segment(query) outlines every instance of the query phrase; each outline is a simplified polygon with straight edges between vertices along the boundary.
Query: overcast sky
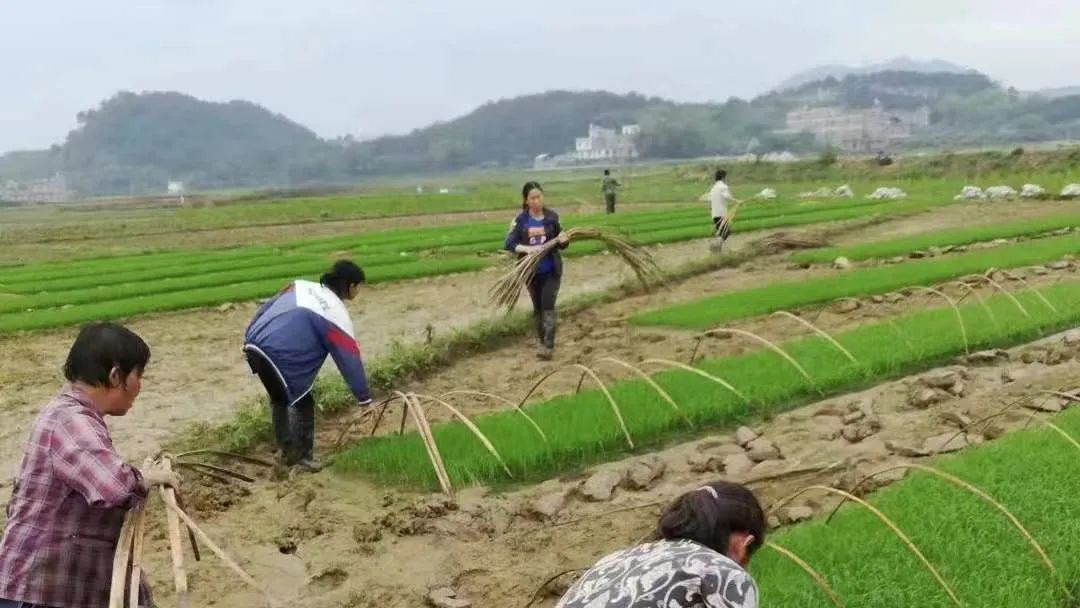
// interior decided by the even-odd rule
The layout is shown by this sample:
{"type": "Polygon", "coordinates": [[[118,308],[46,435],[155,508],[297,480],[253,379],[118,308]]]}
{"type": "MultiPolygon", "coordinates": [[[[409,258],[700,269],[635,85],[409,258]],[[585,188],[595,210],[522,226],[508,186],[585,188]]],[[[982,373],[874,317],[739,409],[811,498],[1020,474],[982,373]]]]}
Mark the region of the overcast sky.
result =
{"type": "Polygon", "coordinates": [[[44,146],[62,141],[78,113],[120,90],[176,90],[211,100],[248,99],[286,115],[325,136],[395,133],[465,113],[486,100],[555,88],[636,91],[678,100],[718,100],[761,93],[799,70],[825,63],[866,64],[904,55],[919,58],[939,58],[984,71],[996,79],[1022,89],[1080,84],[1079,2],[1075,0],[536,0],[527,3],[504,0],[158,0],[0,0],[0,151],[44,146]]]}

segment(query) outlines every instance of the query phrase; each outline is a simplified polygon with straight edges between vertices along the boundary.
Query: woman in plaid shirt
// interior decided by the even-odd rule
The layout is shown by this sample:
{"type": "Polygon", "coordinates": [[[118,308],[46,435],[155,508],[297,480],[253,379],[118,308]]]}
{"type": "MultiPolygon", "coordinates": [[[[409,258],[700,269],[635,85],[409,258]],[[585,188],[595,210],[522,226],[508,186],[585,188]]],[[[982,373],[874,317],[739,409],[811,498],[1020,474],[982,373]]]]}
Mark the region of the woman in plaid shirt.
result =
{"type": "MultiPolygon", "coordinates": [[[[148,345],[137,335],[124,327],[109,323],[94,323],[83,328],[73,344],[63,370],[68,382],[43,410],[33,424],[14,485],[0,550],[0,608],[36,606],[52,608],[107,608],[113,558],[125,513],[140,504],[154,485],[177,485],[178,479],[173,473],[150,466],[140,471],[124,462],[114,449],[103,417],[126,415],[140,391],[142,375],[151,354],[148,345]]],[[[149,605],[148,587],[143,589],[141,604],[149,605]]]]}

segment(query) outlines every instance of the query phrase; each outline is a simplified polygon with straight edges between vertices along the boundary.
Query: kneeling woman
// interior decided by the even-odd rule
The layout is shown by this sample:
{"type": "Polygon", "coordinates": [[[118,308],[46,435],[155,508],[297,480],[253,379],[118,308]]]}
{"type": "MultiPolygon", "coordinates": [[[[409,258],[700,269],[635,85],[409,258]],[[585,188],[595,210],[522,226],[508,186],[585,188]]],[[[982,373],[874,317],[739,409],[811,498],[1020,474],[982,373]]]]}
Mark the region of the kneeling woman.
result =
{"type": "Polygon", "coordinates": [[[550,360],[553,356],[556,327],[555,305],[560,286],[563,267],[560,251],[568,246],[569,238],[562,230],[557,213],[543,205],[543,189],[539,183],[531,181],[524,185],[522,193],[522,211],[514,220],[504,245],[506,250],[520,254],[519,258],[540,250],[544,244],[552,240],[558,241],[558,245],[540,260],[534,277],[527,287],[532,301],[537,333],[540,345],[537,357],[543,360],[550,360]]]}
{"type": "Polygon", "coordinates": [[[763,510],[753,494],[741,485],[725,482],[716,482],[682,495],[661,515],[653,542],[617,552],[603,558],[569,589],[556,608],[758,608],[757,586],[745,569],[752,554],[764,543],[765,519],[763,510]]]}
{"type": "Polygon", "coordinates": [[[315,404],[312,389],[319,371],[328,355],[332,357],[359,405],[365,406],[371,403],[367,379],[351,320],[344,302],[355,298],[366,277],[361,269],[351,262],[343,260],[335,263],[330,272],[323,275],[319,283],[297,280],[261,306],[246,331],[244,351],[253,373],[258,375],[269,397],[274,435],[286,465],[308,472],[316,472],[320,467],[313,458],[315,404]]]}
{"type": "MultiPolygon", "coordinates": [[[[125,463],[115,451],[104,419],[109,416],[125,416],[141,391],[143,373],[150,358],[150,349],[138,335],[117,324],[96,323],[85,326],[75,339],[64,366],[65,385],[38,416],[32,425],[7,510],[7,519],[0,548],[0,608],[39,606],[55,608],[107,608],[109,600],[113,561],[126,513],[144,502],[152,485],[177,485],[177,475],[154,465],[137,469],[125,463]]],[[[149,588],[142,577],[139,605],[150,606],[149,588]]]]}

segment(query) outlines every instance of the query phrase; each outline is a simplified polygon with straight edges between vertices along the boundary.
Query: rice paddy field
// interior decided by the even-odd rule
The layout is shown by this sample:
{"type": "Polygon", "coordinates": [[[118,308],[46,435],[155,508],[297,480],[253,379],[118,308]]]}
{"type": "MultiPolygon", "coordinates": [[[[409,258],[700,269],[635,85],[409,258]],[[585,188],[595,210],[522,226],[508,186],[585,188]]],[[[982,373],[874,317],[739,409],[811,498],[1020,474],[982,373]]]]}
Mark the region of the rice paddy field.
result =
{"type": "MultiPolygon", "coordinates": [[[[242,333],[257,304],[293,279],[315,279],[336,259],[346,256],[364,267],[370,282],[351,311],[377,400],[360,411],[330,364],[315,385],[319,411],[317,453],[331,465],[317,475],[300,475],[230,459],[211,461],[254,480],[241,483],[212,468],[188,474],[182,492],[192,516],[259,584],[249,589],[208,559],[189,563],[192,602],[203,605],[262,606],[266,595],[321,607],[440,605],[449,596],[477,606],[551,606],[582,571],[607,553],[635,544],[651,532],[660,508],[682,493],[719,478],[747,484],[767,509],[770,530],[749,568],[766,606],[1075,606],[1080,593],[1079,520],[1071,486],[1080,439],[1080,264],[1080,202],[1060,200],[955,201],[962,186],[1038,183],[1052,193],[1080,180],[1079,156],[1069,150],[1036,156],[926,157],[880,169],[859,161],[728,167],[740,204],[723,254],[709,249],[708,164],[624,168],[618,213],[605,216],[595,171],[454,176],[388,182],[345,191],[198,195],[185,208],[163,199],[93,201],[58,207],[0,209],[0,380],[8,427],[0,439],[0,462],[15,467],[29,423],[61,382],[58,371],[77,327],[91,320],[121,320],[146,338],[154,352],[135,410],[108,423],[117,448],[133,463],[160,451],[223,450],[270,461],[274,450],[265,398],[239,353],[242,333]],[[505,313],[489,303],[487,292],[511,265],[501,248],[524,179],[540,179],[565,228],[601,228],[628,237],[653,258],[666,280],[647,288],[599,241],[574,242],[567,250],[555,360],[538,362],[527,306],[505,313]],[[881,185],[904,189],[900,201],[867,198],[881,185]],[[855,197],[824,195],[846,183],[855,197]],[[778,192],[775,200],[754,197],[766,187],[778,192]]],[[[145,561],[159,604],[174,603],[168,537],[148,535],[145,561]]]]}

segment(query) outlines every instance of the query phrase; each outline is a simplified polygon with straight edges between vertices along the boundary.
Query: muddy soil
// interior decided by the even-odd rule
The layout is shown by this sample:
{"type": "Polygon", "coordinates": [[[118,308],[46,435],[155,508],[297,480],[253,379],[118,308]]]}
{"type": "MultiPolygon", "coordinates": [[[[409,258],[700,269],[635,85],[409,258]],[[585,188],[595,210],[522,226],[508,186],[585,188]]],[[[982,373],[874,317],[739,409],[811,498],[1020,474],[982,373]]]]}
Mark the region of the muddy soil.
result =
{"type": "MultiPolygon", "coordinates": [[[[770,477],[758,487],[766,502],[813,481],[840,482],[839,476],[895,460],[899,453],[918,454],[924,441],[952,427],[942,416],[966,411],[974,419],[1023,391],[1071,388],[1080,368],[1070,350],[1067,362],[1022,365],[1024,373],[1011,373],[1021,359],[963,371],[964,391],[921,410],[907,405],[915,380],[892,382],[862,393],[779,416],[755,429],[775,444],[784,458],[770,458],[745,471],[723,470],[723,457],[735,454],[727,434],[698,440],[657,454],[666,469],[650,490],[615,490],[612,500],[589,504],[579,499],[581,475],[501,495],[473,488],[451,505],[433,496],[396,491],[328,473],[293,480],[261,481],[246,491],[223,489],[190,493],[189,500],[199,520],[283,603],[302,597],[316,606],[418,606],[429,587],[451,584],[477,605],[523,605],[536,586],[554,572],[591,563],[599,555],[637,540],[649,530],[656,511],[651,507],[556,527],[552,524],[614,508],[663,501],[718,474],[741,480],[770,477]],[[566,504],[543,523],[536,522],[536,499],[562,493],[550,502],[566,504]],[[800,472],[839,461],[844,463],[820,472],[800,472]]],[[[242,334],[254,305],[139,318],[129,324],[150,341],[155,357],[133,416],[110,422],[119,451],[136,462],[192,420],[221,421],[261,390],[238,353],[242,334]]],[[[624,318],[644,308],[696,298],[706,294],[831,273],[831,268],[792,269],[782,256],[769,256],[676,283],[663,291],[598,306],[562,320],[556,365],[610,354],[637,362],[645,354],[686,360],[693,343],[692,333],[628,327],[624,318]]],[[[491,316],[485,293],[497,274],[482,272],[373,287],[353,314],[366,358],[383,357],[395,341],[422,341],[429,324],[437,335],[491,316]]],[[[1,408],[9,417],[0,439],[0,466],[13,471],[29,421],[61,382],[58,371],[74,331],[61,330],[0,338],[1,408]]],[[[547,367],[532,359],[533,339],[525,337],[503,349],[464,360],[421,383],[431,393],[467,386],[517,396],[547,367]]],[[[192,571],[196,604],[253,606],[260,603],[208,555],[192,571]]],[[[608,289],[629,276],[610,255],[570,260],[562,298],[608,289]]],[[[874,230],[913,231],[971,224],[976,218],[997,221],[1014,213],[1011,206],[979,206],[978,214],[958,205],[916,217],[891,221],[874,230]]],[[[931,303],[913,298],[886,305],[867,302],[851,313],[826,310],[810,319],[832,332],[931,303]]],[[[155,526],[149,563],[162,605],[168,603],[169,567],[163,532],[155,526]]],[[[709,255],[704,240],[655,248],[661,266],[671,267],[709,255]]],[[[755,319],[738,325],[780,340],[806,332],[791,320],[755,319]]],[[[705,342],[701,356],[734,354],[755,346],[730,339],[705,342]]],[[[574,390],[577,375],[556,376],[539,396],[574,390]]],[[[1063,272],[1035,279],[1037,285],[1069,275],[1063,272]]],[[[1015,416],[1001,422],[1006,431],[1023,421],[1015,416]]],[[[478,413],[491,405],[466,403],[469,413],[478,413]]],[[[1046,214],[1060,212],[1059,202],[1042,207],[1046,214]]],[[[335,424],[323,420],[323,441],[335,424]]],[[[734,250],[751,238],[734,237],[734,250]]],[[[630,466],[616,462],[602,470],[630,466]]]]}
{"type": "MultiPolygon", "coordinates": [[[[154,354],[133,415],[110,422],[115,442],[123,454],[142,455],[156,451],[165,440],[192,421],[217,422],[229,419],[240,405],[261,393],[261,387],[251,374],[241,354],[243,332],[256,307],[254,302],[209,309],[135,318],[127,324],[148,341],[154,354]]],[[[499,267],[483,271],[370,286],[351,309],[364,357],[371,360],[385,356],[395,343],[417,343],[426,339],[428,326],[437,337],[499,314],[487,302],[487,290],[499,275],[499,267]]],[[[7,424],[0,436],[0,471],[11,471],[17,463],[26,429],[43,403],[62,382],[60,370],[76,331],[72,328],[0,337],[0,383],[7,389],[0,394],[0,411],[7,413],[7,424]]],[[[633,277],[614,256],[598,255],[569,261],[562,296],[566,298],[608,290],[633,277]]],[[[653,251],[659,266],[672,269],[710,254],[705,240],[656,247],[653,251]]],[[[332,365],[325,366],[325,373],[336,373],[332,365]]]]}
{"type": "MultiPolygon", "coordinates": [[[[144,220],[132,222],[130,230],[135,234],[120,233],[88,238],[41,241],[35,239],[33,223],[22,227],[9,227],[6,240],[15,242],[4,243],[4,261],[43,262],[70,259],[74,256],[130,254],[137,252],[192,248],[209,248],[286,243],[299,237],[314,238],[366,233],[399,228],[412,228],[505,220],[510,212],[498,210],[371,218],[337,221],[317,221],[303,224],[271,225],[205,229],[201,230],[170,230],[154,235],[155,228],[144,220]],[[20,238],[20,230],[31,232],[28,238],[20,238]]],[[[603,208],[585,204],[558,206],[564,216],[602,212],[603,208]]],[[[633,211],[662,209],[671,205],[647,203],[627,205],[633,211]]],[[[56,232],[52,227],[49,234],[56,232]]]]}
{"type": "MultiPolygon", "coordinates": [[[[991,362],[962,363],[793,410],[739,431],[761,437],[753,453],[739,445],[740,437],[723,432],[647,455],[634,457],[516,491],[496,493],[478,487],[461,491],[455,502],[436,495],[389,490],[329,473],[272,483],[260,481],[222,513],[212,502],[196,504],[197,516],[282,604],[302,598],[308,606],[333,608],[363,605],[394,607],[420,606],[431,589],[448,586],[477,606],[523,606],[545,580],[568,569],[585,568],[606,553],[637,542],[651,532],[660,504],[718,477],[748,483],[767,506],[807,485],[823,483],[851,489],[867,474],[904,462],[927,462],[932,453],[954,453],[1031,424],[1030,416],[1050,416],[1072,405],[1073,400],[1036,394],[1041,390],[1071,391],[1080,386],[1079,337],[1073,333],[1017,348],[991,362]],[[939,391],[934,403],[913,405],[925,390],[939,391]],[[1006,415],[983,422],[979,420],[1019,401],[1006,415]]],[[[193,596],[197,605],[258,606],[259,598],[210,561],[194,566],[193,596]]],[[[781,525],[826,512],[836,503],[812,494],[772,513],[771,524],[781,525]]],[[[168,603],[168,551],[158,534],[149,561],[163,603],[168,603]]],[[[860,494],[903,477],[895,472],[858,487],[860,494]]],[[[552,585],[555,595],[573,579],[568,575],[552,585]]],[[[541,594],[541,605],[552,606],[556,596],[541,594]]]]}
{"type": "MultiPolygon", "coordinates": [[[[217,422],[229,419],[240,405],[262,393],[239,351],[244,329],[256,305],[244,302],[233,306],[135,318],[128,324],[149,342],[154,353],[143,392],[132,416],[110,422],[120,452],[136,460],[155,451],[170,437],[192,421],[217,422]]],[[[710,293],[741,289],[779,280],[793,280],[835,272],[827,268],[796,269],[786,263],[782,255],[754,259],[737,268],[725,269],[679,282],[662,291],[587,310],[561,322],[557,363],[589,360],[605,354],[634,360],[633,346],[645,341],[652,354],[684,360],[688,342],[682,332],[660,332],[626,327],[622,320],[633,312],[660,305],[694,299],[710,293]]],[[[496,269],[370,287],[352,311],[365,359],[379,359],[396,343],[415,343],[426,339],[429,325],[434,335],[442,335],[498,314],[487,304],[487,289],[499,274],[496,269]]],[[[39,408],[62,381],[59,370],[75,332],[74,328],[0,337],[0,383],[7,389],[0,394],[0,410],[7,414],[8,423],[0,436],[0,471],[15,468],[26,430],[39,408]]],[[[429,393],[466,387],[484,387],[500,394],[517,395],[545,368],[532,359],[533,339],[525,338],[488,355],[467,358],[424,384],[429,393]]],[[[565,301],[575,296],[607,290],[631,278],[629,271],[613,256],[600,255],[568,260],[561,298],[565,301]]],[[[902,231],[931,222],[936,229],[970,224],[974,206],[953,205],[921,216],[891,220],[876,228],[859,227],[858,234],[893,226],[902,231]]],[[[705,240],[654,247],[654,254],[661,267],[670,268],[710,255],[705,240]]],[[[556,376],[540,393],[540,397],[576,387],[576,376],[556,376]]],[[[979,205],[981,219],[1014,216],[1014,206],[979,205]]],[[[763,234],[734,235],[728,249],[735,253],[763,234]]],[[[799,327],[790,321],[776,323],[766,333],[780,338],[799,327]]],[[[1044,203],[1024,213],[1058,213],[1061,203],[1044,203]]],[[[323,372],[335,374],[331,364],[323,372]]],[[[821,224],[806,230],[822,230],[821,224]]]]}
{"type": "Polygon", "coordinates": [[[1067,213],[1073,208],[1068,202],[1054,201],[1026,201],[1022,200],[1000,203],[980,202],[959,202],[928,214],[921,214],[877,225],[858,232],[839,236],[834,241],[834,245],[844,245],[901,238],[943,229],[968,227],[1034,219],[1040,217],[1067,213]]]}
{"type": "MultiPolygon", "coordinates": [[[[746,289],[761,284],[763,273],[769,282],[827,275],[835,271],[822,267],[796,271],[782,268],[766,273],[754,269],[756,261],[742,268],[719,270],[670,287],[662,292],[637,296],[585,310],[566,320],[561,326],[555,360],[544,364],[533,359],[534,338],[526,337],[498,349],[476,355],[447,367],[408,388],[416,392],[437,395],[457,390],[483,390],[517,401],[546,373],[577,362],[596,368],[605,382],[632,375],[626,369],[597,361],[604,357],[614,357],[635,365],[649,358],[661,358],[687,363],[692,359],[732,356],[759,349],[761,344],[749,339],[712,337],[699,341],[697,331],[627,325],[624,319],[636,312],[690,299],[724,290],[746,289]]],[[[928,295],[891,293],[885,296],[817,305],[797,312],[805,320],[832,334],[945,304],[940,298],[928,295]]],[[[795,320],[774,315],[732,322],[727,326],[749,331],[779,344],[791,339],[813,335],[812,331],[795,320]]],[[[1036,289],[1077,278],[1077,267],[1054,271],[1044,268],[1015,270],[1010,273],[1036,289]]],[[[535,392],[530,402],[578,390],[582,373],[569,368],[551,377],[535,392]]],[[[970,291],[954,285],[943,290],[960,303],[975,301],[971,291],[983,299],[997,294],[994,288],[984,284],[970,291]]],[[[455,396],[455,403],[469,415],[505,406],[495,401],[455,396]]],[[[1009,290],[1025,288],[1017,280],[998,277],[1009,290]]],[[[646,367],[647,372],[657,371],[663,367],[646,367]]],[[[592,388],[586,379],[584,389],[592,388]]]]}

